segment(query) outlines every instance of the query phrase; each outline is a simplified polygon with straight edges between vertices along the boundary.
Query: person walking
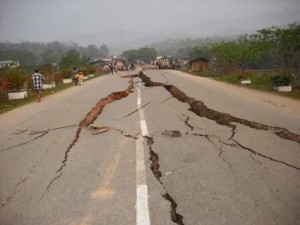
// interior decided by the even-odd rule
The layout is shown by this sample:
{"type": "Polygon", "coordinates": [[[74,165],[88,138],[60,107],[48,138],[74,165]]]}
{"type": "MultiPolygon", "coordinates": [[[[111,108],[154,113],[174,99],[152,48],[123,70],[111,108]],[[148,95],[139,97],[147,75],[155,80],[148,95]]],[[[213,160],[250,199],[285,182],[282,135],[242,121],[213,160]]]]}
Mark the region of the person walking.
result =
{"type": "Polygon", "coordinates": [[[114,65],[112,61],[110,64],[110,70],[112,75],[113,75],[114,69],[114,65]]]}
{"type": "Polygon", "coordinates": [[[82,86],[83,81],[83,77],[84,77],[83,73],[79,70],[77,75],[75,76],[77,77],[79,86],[82,86]]]}
{"type": "Polygon", "coordinates": [[[78,78],[77,80],[76,76],[78,73],[78,71],[76,67],[73,67],[72,74],[72,79],[74,83],[75,86],[78,86],[78,78]]]}
{"type": "Polygon", "coordinates": [[[37,95],[37,101],[38,103],[41,102],[41,95],[43,87],[42,86],[42,82],[46,80],[45,79],[42,74],[39,73],[39,69],[37,68],[36,67],[35,72],[32,76],[33,88],[36,91],[37,95]]]}

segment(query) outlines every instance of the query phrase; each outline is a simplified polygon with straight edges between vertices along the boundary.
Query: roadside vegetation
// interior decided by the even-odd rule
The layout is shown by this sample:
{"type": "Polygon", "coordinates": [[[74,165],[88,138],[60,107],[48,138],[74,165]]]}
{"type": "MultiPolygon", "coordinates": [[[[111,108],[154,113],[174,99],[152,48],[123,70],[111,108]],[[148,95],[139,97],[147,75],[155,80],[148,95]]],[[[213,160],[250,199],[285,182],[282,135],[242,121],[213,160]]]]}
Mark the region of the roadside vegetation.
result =
{"type": "MultiPolygon", "coordinates": [[[[8,111],[22,105],[35,101],[36,94],[33,90],[31,76],[33,73],[33,67],[25,66],[17,66],[19,67],[5,68],[0,68],[0,114],[8,111]],[[8,100],[8,96],[9,92],[18,91],[21,90],[27,90],[27,98],[22,99],[8,100]]],[[[48,89],[44,89],[42,96],[44,97],[63,90],[70,87],[75,85],[72,83],[63,83],[63,79],[71,78],[72,71],[72,67],[76,65],[78,69],[82,71],[85,76],[92,75],[87,80],[103,75],[102,67],[92,66],[87,64],[88,61],[86,57],[81,57],[79,53],[74,50],[69,52],[63,57],[59,66],[56,66],[49,64],[38,66],[40,72],[44,77],[46,81],[45,83],[55,83],[55,87],[48,89]]]]}
{"type": "Polygon", "coordinates": [[[246,88],[249,88],[264,91],[271,92],[278,95],[289,97],[300,100],[300,80],[298,75],[298,79],[294,74],[291,74],[283,75],[284,72],[279,73],[271,72],[267,72],[257,75],[259,74],[249,73],[251,74],[247,77],[251,80],[251,84],[249,84],[245,85],[240,83],[241,79],[241,78],[238,74],[225,75],[214,73],[210,71],[203,71],[199,72],[188,72],[188,73],[196,76],[209,77],[216,80],[237,85],[242,86],[246,88]],[[291,80],[292,86],[292,92],[275,92],[273,88],[274,86],[274,78],[278,78],[281,79],[287,77],[289,83],[291,80]]]}
{"type": "Polygon", "coordinates": [[[26,42],[16,43],[4,42],[0,43],[0,60],[7,60],[12,59],[19,62],[21,66],[26,67],[36,67],[37,65],[56,64],[56,65],[60,64],[65,57],[71,54],[75,53],[80,55],[87,59],[105,58],[110,56],[110,52],[107,45],[103,44],[99,47],[92,44],[85,47],[80,46],[76,43],[72,44],[66,44],[56,41],[48,43],[44,43],[32,42],[24,41],[26,42]]]}
{"type": "Polygon", "coordinates": [[[300,99],[300,26],[294,23],[285,28],[272,27],[265,29],[259,30],[254,34],[241,36],[235,40],[222,41],[200,45],[192,49],[186,49],[190,56],[199,57],[204,57],[209,60],[208,68],[196,72],[186,69],[192,74],[200,76],[212,77],[217,80],[238,84],[243,79],[250,79],[252,84],[248,84],[247,87],[268,91],[273,91],[273,87],[291,85],[293,91],[289,93],[279,93],[282,95],[300,99]]]}
{"type": "MultiPolygon", "coordinates": [[[[192,39],[178,40],[169,40],[146,47],[124,51],[122,55],[129,63],[141,60],[147,63],[157,63],[157,56],[166,56],[162,59],[175,63],[172,68],[183,70],[193,75],[209,77],[221,81],[242,85],[241,80],[251,80],[251,84],[244,85],[250,88],[267,91],[273,91],[274,87],[292,85],[292,92],[277,94],[300,99],[300,24],[294,23],[284,27],[271,27],[260,30],[253,34],[245,34],[235,38],[192,39]],[[207,65],[196,71],[191,68],[191,59],[201,58],[207,65]],[[186,63],[180,66],[180,60],[188,59],[190,63],[186,63]]],[[[45,91],[44,96],[60,91],[73,85],[63,84],[62,80],[71,77],[72,67],[76,66],[86,76],[90,74],[103,75],[102,67],[88,65],[89,59],[104,58],[109,57],[109,49],[103,44],[99,48],[94,45],[83,47],[77,44],[67,45],[56,41],[47,44],[26,42],[16,44],[10,43],[0,43],[0,60],[12,59],[19,62],[21,66],[6,68],[0,68],[0,114],[21,105],[34,101],[34,95],[32,88],[31,75],[37,66],[48,82],[54,82],[56,87],[45,91]],[[8,101],[8,91],[28,89],[28,97],[24,99],[8,101]]]]}
{"type": "MultiPolygon", "coordinates": [[[[9,111],[18,107],[35,101],[36,100],[36,96],[35,92],[31,91],[28,92],[28,97],[23,99],[18,99],[9,101],[5,99],[1,99],[0,102],[0,114],[9,111]]],[[[55,88],[51,89],[44,90],[42,96],[45,97],[52,94],[57,93],[70,87],[74,86],[74,84],[57,84],[55,88]]]]}
{"type": "MultiPolygon", "coordinates": [[[[29,88],[28,91],[28,97],[23,99],[19,99],[13,100],[8,101],[4,94],[2,93],[0,96],[1,96],[0,101],[0,114],[6,112],[23,105],[36,101],[36,94],[33,90],[29,88]]],[[[74,86],[74,84],[72,83],[65,84],[61,82],[57,82],[55,88],[49,89],[44,90],[42,94],[43,98],[52,94],[53,94],[57,93],[66,89],[74,86]]],[[[94,77],[90,78],[87,80],[85,82],[103,75],[103,72],[101,71],[97,71],[99,72],[96,72],[94,77]]],[[[60,73],[58,70],[58,74],[60,73]]]]}

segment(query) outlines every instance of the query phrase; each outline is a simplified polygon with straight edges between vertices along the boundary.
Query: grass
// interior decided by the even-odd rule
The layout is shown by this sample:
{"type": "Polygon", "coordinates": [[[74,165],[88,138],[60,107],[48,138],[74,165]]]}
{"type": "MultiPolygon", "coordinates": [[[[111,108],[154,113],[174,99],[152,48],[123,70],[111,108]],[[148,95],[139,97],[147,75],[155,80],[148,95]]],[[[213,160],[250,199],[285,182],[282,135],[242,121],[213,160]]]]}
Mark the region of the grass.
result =
{"type": "MultiPolygon", "coordinates": [[[[29,91],[28,89],[28,97],[23,99],[11,100],[6,100],[2,98],[0,100],[0,114],[7,112],[16,108],[27,104],[36,101],[36,93],[33,91],[29,91]]],[[[43,91],[42,96],[42,101],[44,97],[57,93],[62,91],[75,85],[72,83],[66,84],[58,83],[60,84],[56,84],[56,87],[51,89],[47,89],[43,91]]],[[[85,82],[95,78],[99,77],[99,75],[84,81],[85,82]]]]}
{"type": "Polygon", "coordinates": [[[240,84],[240,79],[236,76],[232,75],[226,76],[222,76],[210,73],[205,72],[201,71],[203,72],[195,73],[197,72],[189,73],[196,76],[207,77],[211,77],[215,79],[216,80],[241,86],[248,88],[264,91],[269,92],[271,92],[277,95],[288,97],[300,100],[300,85],[294,86],[293,87],[293,91],[288,93],[281,92],[277,92],[273,91],[273,86],[271,81],[267,75],[266,76],[262,75],[252,75],[250,76],[251,82],[251,84],[244,85],[240,84]]]}

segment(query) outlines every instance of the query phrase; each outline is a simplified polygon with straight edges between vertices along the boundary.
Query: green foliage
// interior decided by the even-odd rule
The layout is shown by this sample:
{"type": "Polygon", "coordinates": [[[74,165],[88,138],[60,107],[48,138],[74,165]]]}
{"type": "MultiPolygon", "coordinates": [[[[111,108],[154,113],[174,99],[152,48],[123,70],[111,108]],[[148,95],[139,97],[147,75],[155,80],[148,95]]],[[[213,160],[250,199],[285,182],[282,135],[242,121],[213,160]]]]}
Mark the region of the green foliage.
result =
{"type": "Polygon", "coordinates": [[[88,45],[86,49],[85,55],[90,58],[93,59],[95,59],[98,55],[98,51],[97,46],[93,45],[88,45]]]}
{"type": "Polygon", "coordinates": [[[25,41],[27,42],[16,43],[4,42],[0,43],[0,60],[8,60],[12,59],[20,62],[21,66],[31,66],[33,67],[39,64],[48,64],[55,63],[59,64],[63,57],[67,55],[68,51],[73,50],[77,51],[81,56],[85,56],[88,58],[104,58],[109,56],[109,51],[108,47],[104,44],[100,46],[100,48],[94,45],[91,45],[87,47],[82,47],[75,43],[70,45],[71,44],[64,44],[57,41],[52,42],[48,43],[43,43],[31,42],[25,41]]]}
{"type": "Polygon", "coordinates": [[[240,81],[240,79],[236,76],[229,75],[225,76],[221,76],[216,79],[221,80],[226,82],[238,84],[240,81]]]}
{"type": "Polygon", "coordinates": [[[38,58],[33,54],[27,51],[11,50],[13,51],[5,50],[0,50],[0,60],[14,60],[19,62],[21,64],[19,65],[29,66],[33,66],[39,63],[38,58]]]}
{"type": "Polygon", "coordinates": [[[84,55],[81,59],[79,52],[73,49],[74,50],[70,50],[66,55],[62,57],[62,60],[60,64],[60,67],[63,69],[74,67],[84,66],[88,63],[89,59],[85,56],[84,55]]]}
{"type": "Polygon", "coordinates": [[[238,41],[224,42],[211,44],[206,47],[206,51],[212,60],[214,64],[215,69],[216,69],[222,73],[228,74],[236,70],[244,69],[249,67],[250,62],[256,62],[258,57],[253,50],[252,52],[250,43],[239,40],[238,41]]]}
{"type": "Polygon", "coordinates": [[[250,71],[240,70],[238,69],[234,71],[233,74],[235,76],[240,80],[250,79],[250,78],[254,76],[252,72],[250,71]]]}
{"type": "Polygon", "coordinates": [[[96,68],[93,66],[86,66],[85,68],[81,70],[85,76],[86,75],[95,74],[96,72],[96,68]]]}
{"type": "Polygon", "coordinates": [[[99,49],[99,56],[103,58],[105,58],[109,57],[110,53],[109,49],[108,49],[107,45],[103,44],[102,44],[99,49]]]}
{"type": "Polygon", "coordinates": [[[265,29],[260,30],[255,34],[251,36],[252,40],[255,41],[256,49],[263,53],[267,57],[267,53],[271,53],[276,58],[276,64],[283,68],[288,69],[298,65],[299,67],[300,51],[300,25],[294,24],[290,24],[288,28],[283,28],[273,27],[265,29]]]}
{"type": "Polygon", "coordinates": [[[62,54],[59,52],[50,50],[46,52],[41,55],[42,61],[42,62],[46,64],[54,63],[59,64],[62,58],[62,54]]]}
{"type": "Polygon", "coordinates": [[[256,89],[272,91],[272,83],[269,76],[265,75],[252,75],[251,78],[251,87],[256,89]]]}
{"type": "Polygon", "coordinates": [[[289,72],[283,72],[281,73],[280,73],[272,77],[271,80],[274,86],[287,86],[292,84],[293,80],[294,79],[292,74],[289,72]]]}
{"type": "Polygon", "coordinates": [[[9,89],[14,90],[18,90],[22,89],[25,81],[26,81],[27,77],[24,73],[20,67],[14,67],[16,68],[11,68],[4,71],[2,77],[1,75],[1,79],[2,83],[6,83],[6,87],[9,89]]]}
{"type": "Polygon", "coordinates": [[[126,58],[130,61],[138,60],[151,61],[157,58],[157,53],[155,49],[153,48],[141,48],[137,50],[129,50],[122,53],[122,56],[126,58]]]}
{"type": "Polygon", "coordinates": [[[56,81],[57,81],[61,82],[62,79],[68,79],[72,77],[72,70],[70,69],[63,69],[59,70],[57,73],[56,72],[54,76],[56,81]]]}
{"type": "Polygon", "coordinates": [[[49,65],[43,65],[40,67],[39,68],[40,73],[44,75],[44,76],[48,76],[52,74],[55,70],[55,69],[52,65],[48,64],[49,65]]]}
{"type": "Polygon", "coordinates": [[[195,58],[200,56],[210,60],[210,66],[214,68],[215,71],[225,74],[230,74],[237,69],[243,70],[248,69],[283,69],[300,68],[300,24],[293,23],[286,27],[280,28],[276,27],[272,27],[260,30],[255,33],[250,35],[246,34],[242,35],[236,40],[232,39],[194,39],[170,40],[151,45],[157,49],[159,55],[183,57],[195,58]]]}

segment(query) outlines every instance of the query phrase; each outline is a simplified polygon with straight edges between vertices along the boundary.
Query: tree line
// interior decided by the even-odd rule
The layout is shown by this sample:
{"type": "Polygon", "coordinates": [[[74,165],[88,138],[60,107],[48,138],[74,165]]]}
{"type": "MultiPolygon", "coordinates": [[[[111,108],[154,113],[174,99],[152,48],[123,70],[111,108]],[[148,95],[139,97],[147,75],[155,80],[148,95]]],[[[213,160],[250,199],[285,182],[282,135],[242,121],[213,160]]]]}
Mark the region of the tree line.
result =
{"type": "Polygon", "coordinates": [[[129,62],[131,62],[137,60],[142,60],[148,62],[149,62],[156,59],[157,55],[157,52],[155,48],[152,48],[144,47],[142,48],[137,49],[139,50],[134,49],[125,51],[122,53],[122,57],[126,58],[129,62]]]}
{"type": "Polygon", "coordinates": [[[293,23],[284,28],[274,27],[275,26],[259,30],[253,34],[245,34],[234,39],[218,40],[218,38],[212,39],[201,39],[169,40],[166,42],[154,44],[152,47],[156,48],[159,55],[167,55],[179,58],[185,57],[192,58],[202,57],[207,58],[214,67],[214,68],[223,73],[228,73],[236,69],[283,69],[287,70],[300,68],[300,24],[293,23]]]}
{"type": "MultiPolygon", "coordinates": [[[[235,38],[230,38],[224,39],[220,37],[213,38],[199,39],[169,40],[151,45],[147,47],[143,47],[137,50],[128,50],[123,52],[122,56],[131,61],[139,59],[147,61],[154,60],[157,55],[178,58],[192,58],[202,57],[207,58],[216,70],[223,73],[229,73],[236,69],[300,69],[300,24],[294,23],[282,28],[276,27],[271,27],[259,30],[253,34],[245,34],[235,38]]],[[[34,66],[43,64],[56,63],[66,68],[72,64],[82,65],[87,63],[90,59],[109,57],[110,53],[108,47],[104,44],[99,47],[91,44],[86,47],[79,46],[78,44],[66,44],[56,41],[48,43],[24,42],[15,44],[7,42],[5,43],[0,43],[0,60],[6,60],[11,59],[19,61],[22,66],[34,66]]]]}
{"type": "Polygon", "coordinates": [[[30,67],[43,64],[50,64],[54,63],[58,64],[63,63],[61,64],[65,65],[67,60],[65,58],[70,56],[78,58],[79,55],[83,62],[92,59],[101,58],[105,58],[110,56],[110,52],[107,46],[103,43],[99,48],[95,45],[91,44],[86,47],[81,46],[76,43],[71,44],[67,44],[56,41],[48,43],[28,42],[27,40],[26,42],[16,43],[12,43],[8,42],[0,43],[0,60],[14,60],[19,61],[22,66],[26,66],[30,67]]]}

